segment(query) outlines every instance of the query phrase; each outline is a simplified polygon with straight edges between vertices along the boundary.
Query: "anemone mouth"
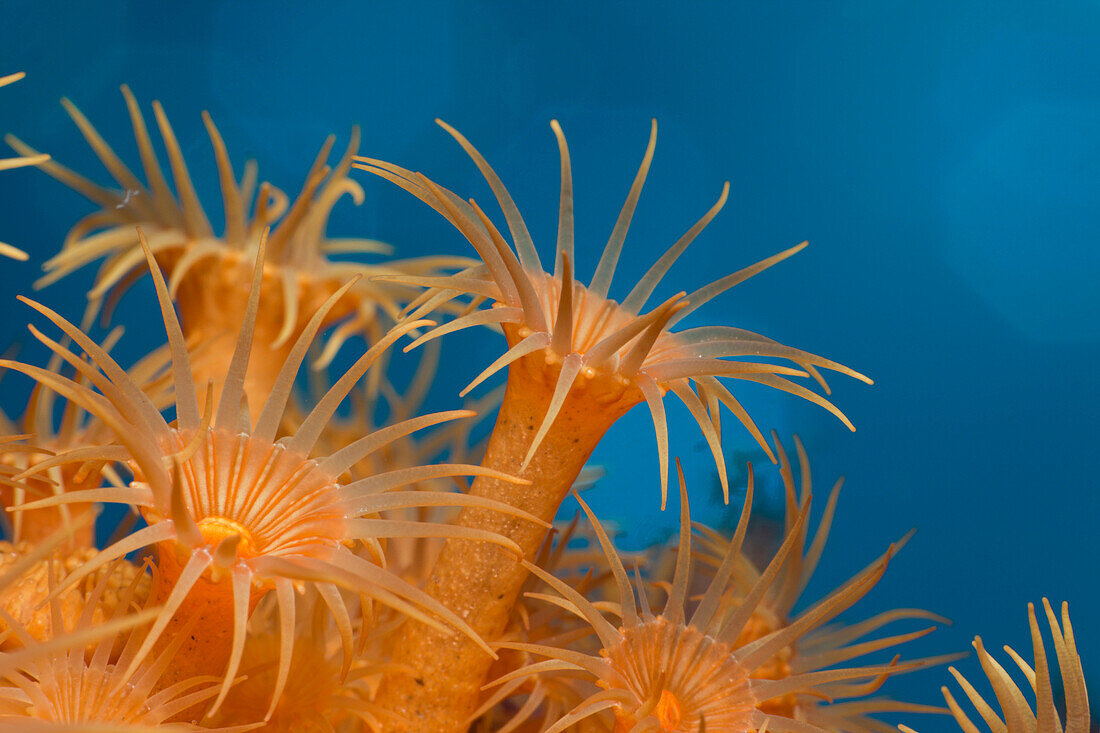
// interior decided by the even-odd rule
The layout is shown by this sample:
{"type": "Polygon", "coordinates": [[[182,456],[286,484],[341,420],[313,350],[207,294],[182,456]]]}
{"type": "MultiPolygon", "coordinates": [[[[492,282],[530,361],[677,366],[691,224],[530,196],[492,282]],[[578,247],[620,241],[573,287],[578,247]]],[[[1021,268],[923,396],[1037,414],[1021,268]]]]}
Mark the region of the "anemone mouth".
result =
{"type": "Polygon", "coordinates": [[[231,519],[216,516],[214,517],[205,517],[197,522],[198,529],[207,544],[216,547],[225,540],[235,537],[239,538],[236,550],[237,558],[254,556],[258,552],[257,543],[252,534],[245,526],[231,519]]]}
{"type": "Polygon", "coordinates": [[[274,557],[305,554],[335,547],[346,532],[343,512],[339,510],[340,486],[316,461],[286,449],[285,445],[218,428],[207,428],[196,431],[172,431],[163,448],[165,456],[191,452],[187,459],[179,463],[179,489],[183,501],[196,526],[203,545],[216,549],[224,542],[236,542],[233,557],[242,560],[262,556],[274,557]]]}
{"type": "Polygon", "coordinates": [[[598,684],[608,690],[623,689],[636,701],[633,706],[621,705],[615,709],[618,729],[629,730],[641,720],[652,714],[662,731],[698,730],[702,720],[708,731],[751,730],[757,702],[749,685],[749,671],[739,664],[730,644],[721,642],[690,626],[678,626],[659,616],[640,625],[624,629],[620,643],[600,652],[616,674],[610,680],[601,680],[598,684]]]}

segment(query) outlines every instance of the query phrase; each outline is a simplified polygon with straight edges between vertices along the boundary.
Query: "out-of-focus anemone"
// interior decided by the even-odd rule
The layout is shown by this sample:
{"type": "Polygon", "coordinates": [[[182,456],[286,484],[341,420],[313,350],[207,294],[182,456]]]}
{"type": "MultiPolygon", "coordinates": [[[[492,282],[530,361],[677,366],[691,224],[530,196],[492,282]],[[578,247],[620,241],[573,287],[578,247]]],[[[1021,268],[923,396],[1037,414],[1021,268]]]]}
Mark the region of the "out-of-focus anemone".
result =
{"type": "Polygon", "coordinates": [[[608,297],[612,278],[651,162],[656,140],[656,120],[640,169],[589,285],[575,281],[572,265],[574,247],[572,182],[569,153],[559,124],[551,122],[561,152],[561,194],[554,274],[545,272],[524,221],[502,182],[481,154],[457,131],[439,120],[439,124],[456,138],[486,177],[505,215],[516,251],[474,201],[467,202],[422,175],[382,161],[359,157],[355,166],[386,178],[421,199],[451,222],[472,244],[485,265],[447,277],[382,276],[375,279],[425,286],[430,289],[409,317],[419,317],[463,293],[488,300],[493,307],[463,316],[420,336],[409,348],[446,333],[478,325],[501,324],[511,348],[473,380],[467,391],[509,364],[523,367],[509,371],[509,378],[531,391],[551,390],[553,396],[524,455],[522,465],[526,468],[562,412],[619,413],[640,402],[648,402],[654,420],[663,473],[662,492],[667,485],[667,440],[662,396],[670,390],[679,397],[697,420],[714,454],[725,489],[726,476],[715,424],[718,404],[727,405],[771,457],[771,450],[750,417],[719,378],[732,378],[762,383],[800,396],[826,407],[854,430],[845,416],[827,400],[784,377],[813,375],[825,387],[817,368],[830,368],[870,383],[868,378],[838,363],[781,344],[754,333],[730,327],[704,327],[673,333],[671,327],[714,297],[803,249],[805,242],[695,290],[690,295],[678,294],[643,315],[646,302],[677,258],[722,208],[728,195],[727,182],[717,203],[655,263],[620,304],[608,297]],[[787,359],[800,369],[736,360],[747,356],[787,359]]]}
{"type": "MultiPolygon", "coordinates": [[[[1052,636],[1064,693],[1065,711],[1064,720],[1055,702],[1046,650],[1033,604],[1027,604],[1033,651],[1033,666],[1007,645],[1004,649],[1021,671],[1036,702],[1033,708],[1024,692],[1008,673],[986,650],[980,637],[975,637],[973,644],[982,668],[990,683],[1001,711],[1000,716],[967,679],[953,667],[948,668],[989,729],[995,733],[1087,733],[1091,728],[1090,708],[1086,683],[1069,616],[1067,603],[1063,602],[1061,609],[1061,626],[1048,600],[1044,597],[1043,606],[1052,636]]],[[[945,685],[941,690],[952,713],[962,730],[968,733],[978,733],[981,729],[968,716],[945,685]]]]}
{"type": "Polygon", "coordinates": [[[780,580],[780,572],[799,543],[808,512],[808,501],[800,506],[798,516],[773,559],[747,594],[732,592],[731,577],[738,562],[749,519],[753,489],[751,478],[737,530],[703,595],[696,603],[689,598],[692,550],[687,493],[680,473],[681,529],[676,568],[663,611],[654,615],[643,583],[633,585],[606,533],[582,499],[581,505],[593,525],[614,572],[619,591],[619,624],[568,584],[530,563],[528,568],[561,595],[553,601],[585,619],[599,638],[599,654],[588,654],[548,645],[501,642],[500,647],[523,649],[547,658],[495,681],[504,684],[509,678],[535,672],[546,675],[582,673],[604,689],[581,702],[545,732],[559,733],[587,717],[612,714],[616,732],[637,731],[661,732],[770,730],[806,733],[828,729],[768,703],[793,695],[835,695],[843,683],[869,682],[909,669],[909,664],[828,668],[862,654],[858,646],[830,661],[806,665],[776,679],[754,677],[754,672],[771,664],[776,655],[836,617],[863,597],[881,578],[894,548],[848,582],[786,624],[745,644],[740,641],[769,590],[780,580]]]}
{"type": "MultiPolygon", "coordinates": [[[[378,676],[389,665],[372,661],[372,648],[358,653],[350,668],[344,669],[341,637],[326,614],[324,603],[316,594],[309,593],[300,599],[294,652],[286,686],[264,728],[271,733],[328,733],[354,726],[361,730],[363,724],[374,733],[379,733],[386,712],[373,703],[372,696],[378,676]]],[[[274,605],[264,601],[252,616],[241,667],[245,680],[234,687],[232,694],[210,722],[214,724],[243,724],[263,718],[270,704],[270,691],[274,685],[279,655],[278,620],[274,605]]],[[[378,636],[373,626],[369,633],[374,642],[378,636]]]]}
{"type": "MultiPolygon", "coordinates": [[[[361,204],[363,189],[347,175],[359,143],[359,129],[354,128],[347,148],[333,169],[327,163],[335,138],[330,135],[320,150],[295,200],[267,182],[261,184],[251,205],[257,179],[256,163],[249,161],[238,181],[225,145],[209,114],[203,115],[217,163],[225,214],[224,233],[215,235],[194,188],[183,154],[161,104],[153,102],[153,112],[168,156],[175,196],[159,163],[144,118],[132,93],[122,86],[145,176],[144,182],[129,169],[74,104],[63,98],[63,105],[121,190],[106,189],[53,161],[36,162],[47,173],[102,207],[72,227],[60,252],[44,264],[47,274],[36,283],[37,288],[53,283],[86,264],[106,257],[88,297],[97,303],[108,297],[112,305],[126,288],[145,273],[145,264],[135,227],[142,227],[178,305],[185,334],[202,334],[209,347],[204,358],[192,360],[199,385],[214,377],[217,392],[240,327],[245,297],[240,287],[263,232],[271,227],[264,272],[265,308],[257,322],[256,357],[245,388],[255,401],[269,389],[288,350],[318,307],[356,273],[438,275],[440,267],[467,264],[465,258],[425,258],[374,265],[334,260],[330,255],[352,253],[390,254],[390,246],[373,240],[328,239],[325,232],[333,207],[344,194],[361,204]]],[[[338,332],[334,347],[344,342],[350,329],[379,339],[405,302],[419,294],[419,288],[363,279],[330,309],[323,327],[353,313],[351,325],[338,332]]],[[[35,151],[10,134],[6,139],[15,150],[29,156],[35,151]]]]}
{"type": "MultiPolygon", "coordinates": [[[[3,630],[0,634],[0,680],[34,681],[26,672],[47,660],[70,654],[84,656],[92,644],[115,638],[120,634],[149,623],[158,611],[150,608],[136,611],[125,608],[118,596],[114,596],[113,618],[99,621],[95,620],[111,594],[112,579],[118,575],[110,572],[104,574],[73,617],[69,618],[62,602],[55,598],[50,601],[50,623],[41,639],[30,633],[0,605],[0,620],[3,630]],[[92,616],[92,623],[80,623],[80,617],[87,612],[92,616]],[[70,626],[75,630],[66,633],[62,630],[70,626]]],[[[62,528],[17,558],[9,558],[0,572],[0,595],[7,595],[12,588],[19,584],[25,573],[37,571],[68,540],[73,527],[62,528]]],[[[26,703],[9,706],[0,692],[0,730],[21,732],[39,729],[59,730],[45,721],[34,721],[27,718],[28,707],[26,703]],[[45,723],[35,727],[34,722],[45,723]]],[[[140,595],[140,579],[133,578],[123,594],[136,589],[140,595]]],[[[65,730],[86,730],[84,726],[61,726],[65,730]]],[[[10,685],[0,682],[0,691],[10,685]]]]}
{"type": "MultiPolygon", "coordinates": [[[[41,153],[36,155],[25,155],[16,157],[0,159],[0,171],[39,164],[49,160],[49,156],[41,153]]],[[[20,249],[4,242],[0,242],[0,256],[8,257],[17,260],[24,261],[28,259],[27,253],[20,249]]],[[[4,76],[0,76],[0,87],[4,87],[25,77],[25,72],[19,72],[4,76]]]]}
{"type": "MultiPolygon", "coordinates": [[[[79,636],[101,624],[104,595],[116,573],[107,571],[93,589],[72,628],[66,628],[65,614],[57,597],[50,600],[49,640],[39,640],[18,621],[3,614],[13,632],[28,650],[43,642],[75,633],[77,642],[34,658],[3,674],[0,684],[0,725],[26,724],[21,730],[94,730],[98,726],[105,730],[146,730],[164,724],[182,711],[218,694],[220,680],[215,676],[195,677],[158,690],[158,683],[173,663],[184,637],[176,638],[153,658],[131,665],[146,635],[138,629],[122,629],[119,622],[131,621],[144,626],[158,613],[146,603],[143,613],[131,611],[143,576],[135,576],[127,586],[117,590],[119,595],[109,618],[113,626],[89,650],[79,636]]],[[[181,730],[205,730],[196,725],[169,726],[181,730]]],[[[51,587],[57,568],[50,566],[48,573],[51,587]]],[[[257,727],[249,724],[231,730],[242,731],[257,727]]]]}
{"type": "MultiPolygon", "coordinates": [[[[811,503],[812,481],[808,457],[799,437],[793,437],[800,465],[799,488],[786,450],[773,431],[786,508],[784,535],[795,543],[734,643],[742,647],[790,625],[796,619],[793,611],[815,571],[826,544],[843,479],[837,481],[830,492],[823,515],[811,540],[808,522],[798,520],[811,503]]],[[[806,633],[756,669],[750,676],[765,679],[781,679],[797,674],[830,667],[922,637],[934,630],[934,626],[871,640],[867,636],[897,621],[914,620],[949,623],[947,619],[919,608],[893,609],[851,625],[836,624],[806,633]]],[[[873,693],[887,679],[885,675],[869,683],[856,685],[841,683],[820,685],[810,694],[792,693],[760,705],[762,711],[812,723],[823,729],[857,733],[888,732],[896,729],[873,718],[871,714],[903,712],[944,713],[944,708],[879,698],[834,702],[873,693]]],[[[697,561],[696,579],[709,576],[720,569],[731,540],[727,535],[696,523],[693,561],[697,561]]],[[[736,560],[729,583],[729,595],[734,599],[748,598],[764,573],[744,552],[736,560]]],[[[904,669],[908,671],[956,659],[958,654],[909,662],[904,669]]],[[[908,535],[892,549],[896,552],[908,539],[908,535]]]]}
{"type": "Polygon", "coordinates": [[[434,599],[382,568],[381,539],[396,536],[443,536],[498,543],[516,553],[515,542],[491,533],[459,527],[376,518],[381,511],[413,506],[475,506],[538,522],[530,514],[490,500],[448,492],[394,491],[400,487],[435,476],[491,475],[505,481],[521,481],[491,469],[455,464],[420,466],[381,473],[344,485],[337,480],[347,468],[396,438],[470,413],[455,411],[423,416],[371,433],[331,456],[312,458],[318,437],[339,404],[380,354],[401,336],[427,322],[404,322],[371,347],[320,399],[294,435],[276,440],[276,433],[298,369],[325,316],[352,284],[343,285],[319,308],[295,342],[255,423],[248,419],[243,390],[260,296],[264,243],[261,238],[241,330],[216,409],[210,388],[200,412],[185,343],[163,278],[146,250],[167,332],[172,361],[176,420],[172,425],[108,353],[53,310],[23,299],[57,326],[85,352],[83,359],[32,327],[32,333],[78,371],[93,388],[33,366],[2,360],[0,365],[23,372],[95,414],[110,427],[121,445],[81,452],[78,459],[129,460],[137,480],[132,485],[72,492],[25,505],[30,508],[80,501],[118,502],[138,507],[148,526],[114,543],[65,579],[57,593],[117,558],[145,547],[155,547],[161,579],[153,594],[165,607],[129,664],[134,669],[146,659],[163,633],[185,639],[169,680],[170,684],[200,672],[225,673],[214,709],[225,697],[240,665],[248,615],[260,597],[274,588],[280,614],[280,659],[275,701],[285,686],[293,645],[295,585],[312,584],[333,614],[345,646],[345,666],[352,658],[351,622],[339,586],[393,607],[448,635],[456,628],[491,653],[466,622],[434,599]],[[376,562],[359,557],[348,546],[361,541],[374,548],[376,562]],[[182,625],[197,617],[201,621],[190,634],[181,634],[182,625]]]}
{"type": "MultiPolygon", "coordinates": [[[[57,613],[67,626],[73,627],[77,619],[87,610],[92,614],[91,623],[98,624],[111,617],[124,599],[143,604],[150,594],[150,580],[141,567],[122,561],[102,567],[79,583],[56,596],[50,604],[43,604],[50,595],[53,583],[49,573],[59,570],[66,574],[73,572],[94,558],[98,550],[90,548],[64,549],[36,563],[0,590],[0,607],[21,626],[22,633],[9,635],[0,648],[14,648],[22,645],[25,636],[41,642],[49,637],[52,616],[57,613]]],[[[13,544],[0,541],[0,574],[34,552],[35,546],[29,543],[13,544]]],[[[0,630],[7,629],[7,624],[0,622],[0,630]]],[[[79,524],[65,528],[71,530],[79,524]]]]}

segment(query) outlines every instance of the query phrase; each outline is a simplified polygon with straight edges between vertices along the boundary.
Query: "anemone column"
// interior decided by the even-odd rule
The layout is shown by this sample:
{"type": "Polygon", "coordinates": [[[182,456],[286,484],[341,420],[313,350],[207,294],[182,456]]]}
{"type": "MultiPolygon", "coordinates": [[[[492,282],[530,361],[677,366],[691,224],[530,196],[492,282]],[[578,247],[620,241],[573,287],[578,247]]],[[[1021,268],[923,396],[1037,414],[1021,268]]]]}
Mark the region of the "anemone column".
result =
{"type": "MultiPolygon", "coordinates": [[[[536,352],[511,365],[505,396],[482,465],[531,481],[530,485],[511,484],[489,477],[476,478],[469,493],[475,496],[507,503],[550,522],[593,450],[614,422],[644,397],[601,374],[579,375],[555,419],[525,468],[521,469],[550,405],[562,367],[548,368],[552,352],[536,352]]],[[[388,677],[376,698],[413,723],[411,730],[458,731],[476,706],[481,686],[493,660],[470,639],[442,632],[412,620],[406,624],[396,648],[394,662],[414,669],[414,674],[388,677]]],[[[528,573],[515,556],[479,541],[449,540],[435,564],[426,591],[464,619],[485,639],[491,640],[500,636],[528,573]]],[[[459,526],[491,532],[513,539],[522,549],[526,559],[533,560],[546,535],[546,528],[517,517],[472,508],[463,510],[456,521],[459,526]]]]}

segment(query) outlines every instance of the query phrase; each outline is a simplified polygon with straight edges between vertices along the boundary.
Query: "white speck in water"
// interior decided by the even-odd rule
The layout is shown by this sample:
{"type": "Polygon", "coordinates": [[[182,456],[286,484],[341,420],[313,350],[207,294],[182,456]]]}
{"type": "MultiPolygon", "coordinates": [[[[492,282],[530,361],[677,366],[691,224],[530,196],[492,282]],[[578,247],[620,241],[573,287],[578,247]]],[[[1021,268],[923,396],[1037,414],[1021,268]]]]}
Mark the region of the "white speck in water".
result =
{"type": "Polygon", "coordinates": [[[132,189],[127,189],[123,199],[120,203],[116,205],[115,209],[121,209],[127,206],[132,199],[134,197],[140,194],[140,191],[132,189]]]}

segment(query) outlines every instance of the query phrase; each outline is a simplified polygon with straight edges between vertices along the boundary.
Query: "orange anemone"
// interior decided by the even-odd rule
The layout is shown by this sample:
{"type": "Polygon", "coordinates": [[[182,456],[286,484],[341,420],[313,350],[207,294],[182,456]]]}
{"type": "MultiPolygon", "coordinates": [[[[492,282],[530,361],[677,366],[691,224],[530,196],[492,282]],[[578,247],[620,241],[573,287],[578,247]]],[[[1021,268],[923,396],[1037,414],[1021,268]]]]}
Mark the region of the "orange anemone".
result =
{"type": "MultiPolygon", "coordinates": [[[[141,226],[177,301],[185,334],[202,336],[208,347],[203,357],[192,360],[199,385],[213,377],[217,392],[240,327],[246,296],[240,287],[261,236],[270,227],[264,273],[265,309],[256,323],[259,351],[246,378],[246,391],[255,401],[270,389],[282,360],[317,308],[355,274],[437,274],[441,268],[466,265],[465,258],[432,257],[373,265],[332,259],[347,254],[391,254],[390,246],[370,239],[330,239],[325,234],[332,208],[345,194],[361,204],[363,189],[347,175],[359,143],[358,128],[353,129],[347,149],[333,168],[328,163],[335,138],[330,136],[322,146],[295,200],[265,181],[256,193],[257,167],[250,160],[239,181],[221,135],[208,114],[202,115],[214,150],[225,211],[224,233],[216,236],[197,194],[179,143],[160,102],[153,102],[154,115],[168,156],[175,195],[170,188],[137,101],[126,86],[122,86],[144,170],[145,182],[133,173],[73,103],[66,99],[61,102],[120,189],[107,189],[51,160],[34,161],[46,172],[101,207],[71,228],[59,253],[43,264],[47,274],[37,281],[36,288],[53,283],[86,264],[106,257],[88,297],[95,304],[107,301],[106,318],[124,290],[144,274],[146,268],[136,229],[141,226]]],[[[354,315],[334,336],[327,358],[353,333],[364,333],[376,341],[418,290],[409,286],[360,280],[330,309],[324,325],[354,315]]],[[[8,144],[26,156],[36,152],[10,134],[8,144]]]]}
{"type": "Polygon", "coordinates": [[[526,468],[563,410],[586,414],[618,413],[646,401],[654,419],[665,495],[668,469],[667,430],[662,396],[670,390],[683,401],[699,425],[713,453],[724,489],[729,491],[716,423],[719,403],[730,409],[774,461],[770,448],[747,412],[720,379],[729,378],[761,383],[799,396],[825,407],[854,430],[847,418],[827,399],[786,378],[811,375],[828,389],[817,368],[832,369],[869,383],[868,378],[836,362],[783,345],[761,335],[733,327],[707,327],[671,332],[678,322],[716,296],[805,248],[804,242],[687,294],[679,293],[645,314],[642,310],[673,263],[722,208],[729,192],[727,182],[717,203],[658,260],[620,303],[608,297],[614,273],[652,159],[656,140],[655,120],[643,161],[591,281],[586,285],[574,279],[573,201],[570,158],[564,135],[556,121],[551,123],[561,153],[561,188],[558,233],[553,273],[545,272],[527,227],[503,183],[482,155],[458,131],[439,121],[472,158],[489,183],[507,220],[515,251],[474,200],[468,203],[423,175],[376,159],[357,157],[356,166],[394,182],[438,211],[470,241],[484,264],[446,277],[382,276],[374,279],[428,287],[428,291],[412,304],[410,318],[420,317],[462,294],[473,295],[476,303],[488,300],[493,307],[467,314],[422,335],[407,349],[444,334],[479,325],[501,324],[510,348],[472,381],[467,391],[510,364],[525,367],[510,370],[508,379],[529,390],[550,390],[553,396],[521,463],[526,468]],[[789,360],[797,369],[754,361],[753,357],[789,360]]]}
{"type": "MultiPolygon", "coordinates": [[[[663,610],[654,614],[641,578],[633,587],[620,558],[597,519],[582,499],[581,505],[595,529],[616,577],[620,606],[611,613],[594,605],[573,587],[531,563],[527,567],[561,595],[553,601],[585,619],[599,640],[600,652],[591,654],[545,644],[500,643],[500,647],[527,650],[546,659],[500,678],[493,684],[503,684],[515,677],[533,674],[582,674],[604,689],[582,701],[545,732],[558,733],[592,716],[612,715],[616,732],[686,733],[761,730],[818,733],[827,729],[787,711],[768,707],[769,702],[791,695],[827,695],[845,681],[869,682],[913,667],[899,664],[831,668],[830,663],[797,670],[775,680],[753,676],[780,652],[821,627],[861,599],[881,578],[894,548],[848,582],[786,624],[744,644],[741,638],[799,541],[808,513],[808,502],[803,502],[794,525],[772,560],[745,596],[732,591],[731,578],[739,559],[751,509],[753,489],[751,474],[746,502],[735,533],[701,598],[696,603],[688,596],[691,583],[691,537],[687,492],[680,472],[681,529],[676,568],[663,610]]],[[[853,652],[832,662],[844,661],[858,655],[853,652]]]]}
{"type": "MultiPolygon", "coordinates": [[[[113,544],[66,578],[59,591],[127,553],[155,545],[162,581],[156,593],[165,607],[130,663],[135,668],[150,652],[171,623],[174,638],[185,618],[205,618],[182,649],[181,660],[207,668],[224,664],[223,685],[214,707],[224,698],[240,664],[248,615],[261,595],[274,588],[282,617],[280,671],[275,700],[285,684],[292,646],[295,585],[314,584],[340,626],[349,663],[351,652],[350,621],[338,585],[397,609],[446,634],[457,628],[488,650],[467,623],[437,601],[347,547],[362,540],[381,561],[381,539],[402,536],[453,537],[498,543],[517,553],[516,543],[488,532],[443,525],[375,518],[380,511],[420,506],[473,506],[537,521],[526,512],[489,500],[448,492],[394,491],[415,482],[441,476],[486,475],[505,481],[519,481],[497,471],[464,464],[418,466],[388,471],[342,485],[338,479],[347,468],[391,441],[419,429],[472,414],[457,410],[411,419],[367,435],[329,457],[312,457],[318,437],[342,400],[382,352],[404,334],[426,322],[403,323],[370,348],[318,401],[294,434],[276,441],[277,431],[297,371],[323,319],[352,283],[332,294],[297,339],[254,425],[248,418],[243,391],[260,291],[264,244],[261,240],[242,328],[215,413],[212,392],[207,389],[206,408],[200,412],[186,347],[163,279],[146,249],[167,331],[172,358],[176,421],[171,425],[128,374],[101,348],[70,322],[46,307],[23,299],[62,330],[87,356],[82,359],[32,327],[36,336],[80,373],[90,386],[11,360],[0,365],[24,372],[98,416],[111,428],[121,446],[81,452],[80,460],[128,458],[137,479],[131,486],[75,491],[24,505],[29,509],[74,502],[100,501],[125,503],[138,508],[149,525],[113,544]]],[[[173,671],[180,676],[189,670],[179,663],[173,671]]]]}

